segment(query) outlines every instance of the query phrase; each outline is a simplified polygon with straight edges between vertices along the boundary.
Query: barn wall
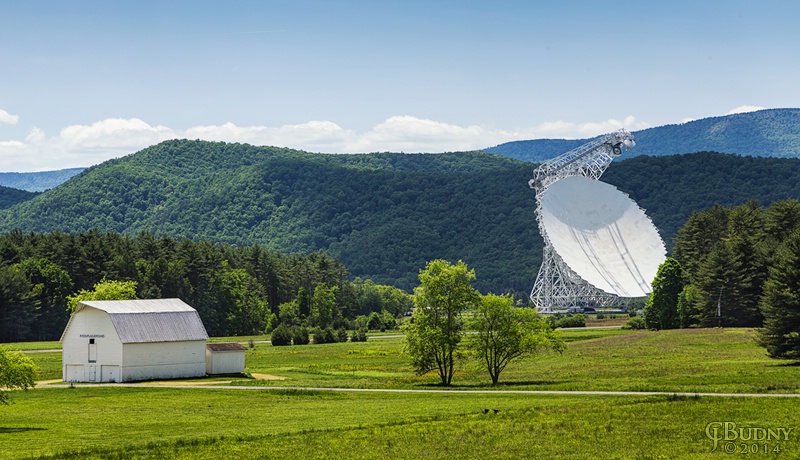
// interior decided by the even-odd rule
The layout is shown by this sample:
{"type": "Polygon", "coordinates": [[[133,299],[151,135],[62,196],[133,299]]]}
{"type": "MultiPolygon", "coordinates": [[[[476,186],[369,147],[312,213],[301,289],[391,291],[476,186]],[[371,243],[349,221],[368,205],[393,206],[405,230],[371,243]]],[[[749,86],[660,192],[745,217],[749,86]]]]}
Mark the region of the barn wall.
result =
{"type": "Polygon", "coordinates": [[[72,319],[64,335],[62,345],[62,377],[64,381],[119,381],[119,367],[122,362],[122,345],[107,313],[95,309],[88,308],[78,311],[72,319]],[[90,353],[94,361],[90,363],[90,353]],[[94,345],[89,344],[93,338],[94,345]]]}
{"type": "Polygon", "coordinates": [[[132,381],[154,379],[162,379],[196,377],[201,377],[205,375],[206,364],[205,359],[205,341],[186,341],[182,342],[136,343],[124,344],[124,355],[122,365],[121,381],[132,381]]]}

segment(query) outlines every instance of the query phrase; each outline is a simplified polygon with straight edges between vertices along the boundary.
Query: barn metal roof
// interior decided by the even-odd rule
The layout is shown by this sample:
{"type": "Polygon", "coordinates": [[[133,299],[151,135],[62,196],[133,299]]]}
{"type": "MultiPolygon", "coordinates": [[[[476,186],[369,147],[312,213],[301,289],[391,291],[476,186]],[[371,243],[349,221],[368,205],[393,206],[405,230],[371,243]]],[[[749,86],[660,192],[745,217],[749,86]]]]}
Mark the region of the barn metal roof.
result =
{"type": "Polygon", "coordinates": [[[98,309],[106,312],[110,314],[129,313],[153,313],[174,312],[197,311],[179,299],[139,299],[135,300],[115,300],[93,301],[80,301],[77,310],[83,305],[98,309]]]}
{"type": "Polygon", "coordinates": [[[179,299],[151,299],[147,300],[99,301],[80,301],[65,330],[69,328],[75,315],[85,308],[94,308],[108,313],[122,343],[142,343],[207,340],[208,336],[203,324],[196,310],[179,299]]]}

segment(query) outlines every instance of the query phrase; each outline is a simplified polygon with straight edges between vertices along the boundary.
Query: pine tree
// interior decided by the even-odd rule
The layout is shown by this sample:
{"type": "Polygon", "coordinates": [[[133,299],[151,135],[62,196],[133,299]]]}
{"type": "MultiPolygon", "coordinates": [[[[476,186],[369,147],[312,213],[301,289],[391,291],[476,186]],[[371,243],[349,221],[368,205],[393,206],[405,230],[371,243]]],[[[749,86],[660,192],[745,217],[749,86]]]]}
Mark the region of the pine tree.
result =
{"type": "Polygon", "coordinates": [[[800,228],[793,232],[777,250],[774,265],[769,271],[769,277],[765,283],[763,296],[761,300],[760,307],[764,317],[764,326],[759,332],[758,340],[760,345],[765,347],[770,357],[781,358],[800,359],[800,228]]]}
{"type": "Polygon", "coordinates": [[[720,241],[728,235],[728,215],[730,211],[722,206],[716,205],[711,208],[701,211],[692,212],[685,224],[681,227],[676,237],[673,251],[673,256],[681,265],[688,279],[692,282],[696,281],[696,276],[701,262],[713,249],[720,241]]]}

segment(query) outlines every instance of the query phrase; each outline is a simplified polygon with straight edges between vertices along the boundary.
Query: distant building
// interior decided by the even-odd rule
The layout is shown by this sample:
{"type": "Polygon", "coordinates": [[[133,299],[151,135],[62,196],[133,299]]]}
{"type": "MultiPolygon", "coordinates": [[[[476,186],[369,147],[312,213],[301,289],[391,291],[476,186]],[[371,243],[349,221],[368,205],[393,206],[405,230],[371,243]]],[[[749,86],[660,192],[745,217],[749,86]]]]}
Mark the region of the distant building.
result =
{"type": "Polygon", "coordinates": [[[206,374],[206,343],[208,335],[196,310],[178,299],[155,299],[149,300],[97,301],[83,301],[78,304],[61,337],[62,349],[63,380],[70,382],[122,382],[158,379],[201,377],[206,374]]]}
{"type": "Polygon", "coordinates": [[[206,373],[210,375],[227,374],[240,374],[244,372],[245,362],[245,354],[248,349],[238,343],[208,343],[206,346],[206,373]]]}

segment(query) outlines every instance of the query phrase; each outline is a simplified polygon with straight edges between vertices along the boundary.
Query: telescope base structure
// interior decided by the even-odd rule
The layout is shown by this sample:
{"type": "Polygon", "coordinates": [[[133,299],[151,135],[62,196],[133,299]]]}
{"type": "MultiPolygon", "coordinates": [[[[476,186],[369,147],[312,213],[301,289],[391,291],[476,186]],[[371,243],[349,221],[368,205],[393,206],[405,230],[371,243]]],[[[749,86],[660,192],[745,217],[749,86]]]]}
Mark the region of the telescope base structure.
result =
{"type": "Polygon", "coordinates": [[[582,279],[566,266],[552,247],[546,243],[544,248],[543,261],[530,297],[539,313],[552,313],[559,310],[564,310],[574,307],[589,307],[622,308],[628,304],[627,299],[598,289],[582,279]]]}

